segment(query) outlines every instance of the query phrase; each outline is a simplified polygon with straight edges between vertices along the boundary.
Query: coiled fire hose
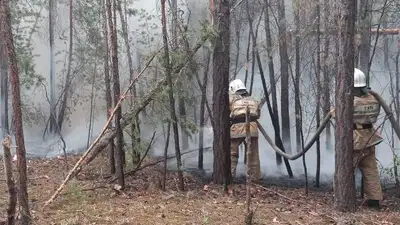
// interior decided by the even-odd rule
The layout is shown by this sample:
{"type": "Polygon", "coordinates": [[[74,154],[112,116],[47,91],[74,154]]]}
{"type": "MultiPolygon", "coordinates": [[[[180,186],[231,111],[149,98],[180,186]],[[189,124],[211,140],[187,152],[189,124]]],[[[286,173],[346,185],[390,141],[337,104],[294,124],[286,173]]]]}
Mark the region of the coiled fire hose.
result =
{"type": "MultiPolygon", "coordinates": [[[[257,122],[258,127],[261,133],[267,141],[274,151],[283,157],[289,160],[295,160],[299,158],[307,152],[312,146],[315,142],[317,138],[322,132],[330,121],[332,117],[332,113],[328,113],[321,124],[316,131],[309,142],[305,145],[303,151],[300,152],[294,155],[290,155],[284,152],[275,145],[275,144],[258,121],[257,122]]],[[[398,123],[394,117],[392,112],[387,104],[379,94],[369,89],[369,93],[373,95],[377,100],[383,108],[396,134],[400,141],[400,127],[398,123]]]]}

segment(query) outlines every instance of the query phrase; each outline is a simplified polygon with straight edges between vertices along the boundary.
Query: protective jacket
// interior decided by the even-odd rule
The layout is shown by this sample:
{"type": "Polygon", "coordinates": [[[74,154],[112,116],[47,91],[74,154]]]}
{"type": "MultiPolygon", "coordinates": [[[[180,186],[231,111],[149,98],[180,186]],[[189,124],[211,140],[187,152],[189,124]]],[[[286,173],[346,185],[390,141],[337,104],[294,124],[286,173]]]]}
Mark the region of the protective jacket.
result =
{"type": "Polygon", "coordinates": [[[250,112],[250,137],[258,137],[258,127],[255,121],[260,118],[260,114],[259,101],[255,100],[252,96],[245,96],[237,94],[230,94],[229,99],[231,126],[231,139],[238,138],[245,138],[246,136],[245,120],[246,112],[246,108],[248,105],[250,112]]]}
{"type": "Polygon", "coordinates": [[[354,111],[353,116],[354,130],[353,135],[354,145],[354,150],[359,150],[371,147],[377,145],[383,141],[382,137],[378,134],[376,129],[374,129],[373,124],[376,122],[380,112],[380,105],[378,101],[370,94],[368,94],[360,97],[356,96],[354,98],[354,111]]]}
{"type": "MultiPolygon", "coordinates": [[[[353,164],[354,168],[358,168],[362,171],[363,181],[366,198],[372,200],[382,200],[383,197],[375,155],[375,146],[383,141],[382,137],[378,134],[376,129],[374,129],[373,125],[377,120],[380,110],[380,103],[370,94],[366,94],[359,97],[354,95],[353,127],[354,125],[353,138],[353,146],[354,150],[353,155],[353,164]]],[[[331,112],[334,117],[334,110],[331,112]]]]}
{"type": "MultiPolygon", "coordinates": [[[[239,145],[245,142],[246,134],[246,115],[247,107],[249,107],[250,115],[250,129],[251,143],[250,156],[246,159],[250,161],[249,162],[250,176],[252,180],[257,180],[261,179],[260,164],[259,156],[258,139],[258,127],[256,121],[260,117],[260,113],[259,102],[252,97],[248,95],[230,94],[229,99],[231,126],[231,173],[234,178],[236,174],[236,168],[238,163],[239,153],[239,145]]],[[[246,152],[248,151],[247,146],[245,144],[246,152]]]]}

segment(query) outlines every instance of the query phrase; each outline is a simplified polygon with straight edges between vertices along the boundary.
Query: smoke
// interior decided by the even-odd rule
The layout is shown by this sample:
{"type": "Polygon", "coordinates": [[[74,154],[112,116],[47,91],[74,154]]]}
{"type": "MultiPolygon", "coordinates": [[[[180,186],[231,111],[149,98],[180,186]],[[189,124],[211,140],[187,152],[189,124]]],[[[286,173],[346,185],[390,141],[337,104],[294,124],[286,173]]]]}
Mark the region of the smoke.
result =
{"type": "MultiPolygon", "coordinates": [[[[34,105],[41,109],[44,116],[39,123],[32,126],[25,125],[24,128],[27,154],[32,156],[51,157],[62,154],[63,145],[59,137],[52,138],[48,137],[44,142],[42,136],[48,115],[49,108],[45,96],[44,88],[39,87],[24,91],[25,103],[34,105]]],[[[139,52],[144,55],[157,49],[161,40],[157,34],[155,40],[152,44],[142,43],[150,38],[141,32],[153,34],[160,33],[159,2],[140,0],[135,2],[134,7],[139,6],[155,18],[139,22],[138,17],[128,17],[128,25],[134,36],[135,46],[132,50],[132,56],[139,52]],[[150,29],[154,24],[159,26],[154,30],[150,29]],[[143,26],[144,22],[148,26],[143,26]]],[[[81,152],[87,148],[90,104],[86,101],[81,105],[75,105],[71,100],[68,104],[71,108],[68,122],[62,132],[66,145],[67,152],[81,152]]],[[[48,81],[50,65],[47,19],[48,12],[43,9],[42,14],[44,20],[38,23],[42,25],[33,36],[34,52],[35,56],[36,72],[44,76],[46,85],[48,81]]],[[[261,135],[259,141],[259,151],[262,175],[266,177],[282,177],[287,175],[285,165],[276,166],[275,153],[261,135]]],[[[314,105],[311,103],[313,84],[304,82],[301,87],[303,93],[301,99],[303,106],[303,125],[306,142],[316,128],[312,113],[314,105]]],[[[371,85],[374,90],[382,93],[384,98],[392,101],[387,88],[390,81],[386,73],[380,66],[380,58],[377,50],[372,68],[371,85]]],[[[325,132],[323,132],[321,138],[321,182],[330,182],[334,172],[335,154],[334,149],[327,151],[325,132]]],[[[164,151],[165,141],[161,125],[148,123],[141,126],[142,139],[148,141],[154,130],[158,132],[151,152],[152,156],[162,156],[164,151]]],[[[96,96],[94,110],[93,133],[90,142],[100,133],[106,121],[103,94],[101,89],[96,96]]],[[[385,125],[383,134],[385,141],[377,147],[376,156],[383,168],[392,166],[392,153],[390,145],[390,126],[385,125]]],[[[65,76],[64,69],[65,54],[69,44],[60,38],[56,38],[55,42],[56,52],[63,52],[56,55],[56,72],[58,77],[56,84],[61,85],[65,76]]],[[[201,3],[197,1],[191,0],[187,2],[190,6],[192,12],[185,15],[191,15],[191,29],[199,27],[198,22],[208,16],[207,2],[201,3]]],[[[239,71],[238,78],[244,80],[245,68],[241,68],[246,62],[245,50],[247,46],[247,35],[240,35],[240,52],[238,65],[239,71]]],[[[90,87],[80,82],[86,74],[80,74],[81,78],[76,78],[74,86],[74,96],[81,100],[90,95],[90,87]]],[[[306,155],[306,160],[309,179],[315,179],[316,163],[316,151],[314,145],[306,155]]],[[[124,51],[120,51],[121,90],[125,89],[129,77],[127,62],[124,51]]],[[[58,5],[59,16],[57,18],[59,32],[67,30],[68,24],[68,7],[64,5],[58,5]]],[[[263,107],[260,122],[270,136],[274,137],[274,130],[269,115],[267,107],[263,107]]],[[[256,68],[252,95],[260,100],[263,95],[263,91],[257,65],[256,68]]],[[[196,168],[198,152],[193,152],[182,157],[184,168],[196,168]]],[[[304,171],[301,158],[290,162],[295,177],[304,176],[304,171]]],[[[204,147],[212,147],[213,133],[212,127],[208,124],[204,129],[204,147]]],[[[213,157],[212,150],[204,151],[204,169],[211,172],[213,168],[213,157]]],[[[194,133],[188,149],[182,149],[181,152],[198,148],[198,133],[194,133]]],[[[238,175],[244,175],[245,167],[243,163],[244,153],[242,149],[239,156],[238,175]]],[[[291,132],[291,141],[292,154],[296,153],[295,132],[294,127],[291,132]]],[[[174,155],[174,139],[171,131],[168,151],[169,155],[174,155]]],[[[287,19],[291,21],[291,2],[287,0],[287,19]]],[[[258,37],[261,44],[266,35],[261,25],[258,37]]],[[[279,68],[279,60],[278,53],[274,52],[274,59],[275,69],[279,68]]],[[[144,80],[137,85],[145,92],[148,85],[144,80]]],[[[168,160],[169,168],[176,168],[176,160],[168,160]]],[[[248,27],[243,24],[242,34],[248,32],[248,27]]],[[[232,51],[236,51],[236,43],[231,41],[232,51]]],[[[290,110],[291,118],[294,118],[293,106],[290,110]]],[[[278,102],[280,102],[279,87],[277,84],[278,102]]],[[[389,49],[395,49],[392,42],[390,43],[389,49]]],[[[265,63],[264,74],[268,77],[265,63]]],[[[125,138],[128,143],[130,138],[125,134],[125,138]]],[[[262,59],[265,51],[260,51],[262,59]]],[[[289,104],[294,105],[294,97],[289,104]]],[[[294,119],[291,119],[291,125],[294,125],[294,119]]],[[[275,34],[276,27],[271,27],[275,34]]],[[[60,94],[61,90],[57,90],[56,95],[60,94]]],[[[208,91],[209,98],[212,92],[208,91]]],[[[280,112],[280,103],[277,108],[280,112]]],[[[249,75],[253,72],[249,69],[249,75]]],[[[289,21],[288,30],[291,25],[289,21]]],[[[136,67],[138,62],[134,62],[136,67]]],[[[289,143],[284,143],[286,147],[289,143]]],[[[184,6],[182,10],[186,11],[184,6]]]]}

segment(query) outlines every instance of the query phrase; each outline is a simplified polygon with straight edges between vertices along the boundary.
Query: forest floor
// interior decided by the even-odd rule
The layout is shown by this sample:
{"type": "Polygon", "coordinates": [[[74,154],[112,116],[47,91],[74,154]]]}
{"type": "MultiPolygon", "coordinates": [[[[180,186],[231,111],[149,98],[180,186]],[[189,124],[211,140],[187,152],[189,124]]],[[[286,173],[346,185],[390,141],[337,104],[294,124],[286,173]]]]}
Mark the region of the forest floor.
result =
{"type": "MultiPolygon", "coordinates": [[[[126,177],[126,188],[122,191],[117,191],[113,185],[104,185],[108,183],[101,177],[106,173],[105,158],[99,157],[83,170],[77,178],[70,181],[61,194],[53,203],[43,209],[43,204],[52,195],[67,173],[64,161],[59,159],[33,159],[28,161],[28,185],[31,213],[35,224],[89,225],[94,224],[135,224],[139,225],[152,224],[244,224],[246,188],[243,184],[230,185],[230,194],[223,193],[222,186],[212,184],[192,174],[184,173],[186,191],[182,192],[177,191],[177,174],[170,171],[167,175],[166,191],[162,192],[159,188],[162,165],[149,167],[139,171],[134,175],[126,177]]],[[[379,211],[370,209],[360,205],[362,200],[358,199],[359,206],[356,213],[339,213],[332,210],[333,200],[331,190],[319,190],[311,187],[307,197],[304,188],[294,188],[267,185],[263,186],[253,186],[251,203],[254,210],[254,224],[319,224],[400,224],[400,200],[395,198],[393,189],[385,192],[384,208],[379,211]]],[[[5,182],[0,182],[0,208],[2,212],[0,219],[4,221],[8,198],[5,182]]],[[[79,156],[68,156],[69,168],[78,160],[79,156]]],[[[2,168],[0,173],[4,177],[4,172],[2,168]]],[[[144,164],[149,163],[148,159],[144,164]]]]}

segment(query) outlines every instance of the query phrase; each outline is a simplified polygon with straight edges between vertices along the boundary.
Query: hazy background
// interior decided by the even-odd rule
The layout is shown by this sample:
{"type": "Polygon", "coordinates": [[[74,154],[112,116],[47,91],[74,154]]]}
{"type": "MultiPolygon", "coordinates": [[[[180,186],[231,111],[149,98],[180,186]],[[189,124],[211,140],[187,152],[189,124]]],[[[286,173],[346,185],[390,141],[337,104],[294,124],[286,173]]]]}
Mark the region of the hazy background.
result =
{"type": "MultiPolygon", "coordinates": [[[[154,19],[140,23],[136,17],[128,17],[129,35],[133,41],[131,49],[135,67],[137,67],[136,56],[137,52],[144,55],[157,49],[161,41],[160,36],[161,27],[154,31],[149,28],[152,23],[160,26],[159,11],[160,5],[159,1],[137,0],[130,7],[143,9],[150,14],[157,15],[154,19]],[[155,35],[156,41],[153,45],[142,45],[137,41],[146,37],[142,36],[141,31],[150,32],[155,35]],[[146,22],[148,26],[140,26],[146,22]]],[[[87,103],[73,107],[74,111],[69,116],[70,122],[63,127],[62,134],[66,143],[67,152],[83,152],[87,146],[90,105],[87,103]]],[[[31,127],[25,126],[25,139],[28,156],[43,156],[52,157],[62,154],[62,144],[58,138],[42,140],[45,121],[39,124],[31,127]]],[[[33,38],[36,69],[37,73],[45,77],[48,85],[50,59],[49,52],[47,9],[43,9],[41,13],[43,17],[39,23],[40,28],[33,38]]],[[[389,84],[388,71],[383,70],[382,52],[379,48],[375,54],[372,70],[371,86],[373,90],[380,92],[389,103],[391,98],[387,88],[389,84]]],[[[284,164],[280,167],[276,167],[275,153],[264,139],[260,136],[259,147],[262,173],[266,176],[282,176],[287,174],[284,164]]],[[[55,40],[56,51],[68,51],[68,39],[60,41],[60,34],[68,35],[68,7],[60,4],[56,7],[58,12],[55,40]]],[[[23,104],[31,105],[41,109],[47,118],[50,110],[45,97],[45,93],[43,87],[37,87],[30,90],[23,90],[23,104]]],[[[321,181],[330,181],[334,171],[334,150],[327,151],[325,145],[326,136],[324,131],[321,140],[321,181]]],[[[105,91],[101,90],[96,92],[95,110],[92,140],[97,136],[106,122],[105,113],[105,102],[102,97],[105,91]]],[[[149,140],[154,129],[157,130],[156,140],[152,149],[152,155],[163,155],[164,145],[164,140],[161,127],[147,122],[141,127],[143,140],[149,140]]],[[[189,29],[194,30],[199,27],[198,21],[207,17],[207,2],[189,0],[183,2],[191,7],[191,25],[189,29]]],[[[385,125],[385,131],[389,133],[382,133],[385,142],[377,146],[377,157],[382,167],[390,166],[392,162],[392,153],[388,142],[390,137],[390,125],[385,125]]],[[[310,83],[303,83],[301,87],[302,97],[302,103],[305,111],[313,111],[314,103],[313,97],[315,86],[310,83]]],[[[128,66],[125,52],[120,51],[119,55],[121,86],[121,91],[126,89],[128,82],[128,66]]],[[[90,86],[85,86],[82,81],[86,74],[80,74],[74,79],[73,88],[76,96],[90,96],[90,86]]],[[[58,78],[57,85],[61,85],[65,74],[62,72],[66,65],[67,55],[64,53],[56,55],[56,71],[58,78]]],[[[310,177],[314,176],[316,168],[316,152],[314,146],[306,155],[308,171],[310,177]]],[[[275,136],[272,126],[267,107],[263,107],[260,121],[270,136],[275,136]]],[[[257,64],[253,90],[253,96],[259,99],[263,96],[260,75],[259,77],[257,64]]],[[[197,167],[197,152],[183,157],[184,167],[197,167]]],[[[304,173],[301,158],[295,161],[290,161],[295,177],[304,173]]],[[[241,36],[241,51],[239,68],[245,63],[245,52],[247,45],[247,34],[241,36]]],[[[205,126],[204,143],[205,147],[211,146],[213,137],[211,125],[205,126]]],[[[212,171],[212,151],[206,151],[204,155],[204,168],[208,171],[212,171]]],[[[286,1],[286,14],[288,22],[288,31],[292,26],[292,10],[290,1],[286,1]]],[[[304,129],[308,128],[310,122],[315,123],[310,113],[303,112],[304,129]]],[[[274,48],[274,54],[275,72],[279,74],[279,61],[277,44],[274,48]]],[[[292,154],[295,150],[295,139],[294,118],[291,123],[292,129],[291,140],[292,154]]],[[[264,43],[265,35],[263,22],[261,23],[259,32],[260,48],[264,43]]],[[[239,160],[238,173],[243,175],[243,151],[241,151],[239,160]]],[[[305,130],[305,137],[310,137],[315,130],[315,125],[311,125],[311,131],[305,130]]],[[[174,154],[173,140],[171,135],[169,150],[170,154],[174,154]]],[[[265,59],[263,64],[265,76],[268,76],[268,67],[265,59]]],[[[190,149],[198,148],[198,142],[192,141],[190,145],[190,149]]],[[[396,43],[391,39],[389,49],[395,49],[396,43]]],[[[238,78],[244,79],[244,68],[239,73],[238,78]]],[[[143,78],[138,85],[145,87],[145,82],[143,78]]],[[[176,161],[170,160],[171,169],[175,165],[176,161]]],[[[294,117],[294,107],[290,107],[292,118],[294,117]]],[[[234,41],[232,41],[232,51],[236,51],[234,41]]],[[[209,102],[211,103],[211,91],[208,91],[209,102]]],[[[56,87],[56,94],[59,95],[61,89],[56,87]]],[[[277,88],[278,100],[280,91],[278,82],[277,88]]],[[[187,15],[189,15],[185,7],[181,7],[187,15]]],[[[121,48],[126,49],[121,39],[121,48]]],[[[104,75],[100,74],[98,79],[102,80],[104,75]]],[[[303,59],[302,63],[306,64],[308,59],[303,59]]],[[[193,43],[197,40],[194,32],[193,43]]],[[[212,87],[210,77],[208,87],[212,87]]],[[[265,51],[261,51],[262,56],[265,57],[265,51]]],[[[125,134],[125,139],[129,140],[129,136],[125,134]]],[[[276,31],[276,24],[271,28],[276,31]]],[[[277,38],[274,33],[274,44],[277,38]]],[[[307,76],[307,70],[302,75],[307,76]]],[[[335,88],[332,84],[332,94],[335,88]]],[[[384,112],[381,109],[382,117],[384,112]]],[[[333,95],[331,101],[334,102],[333,95]]]]}

